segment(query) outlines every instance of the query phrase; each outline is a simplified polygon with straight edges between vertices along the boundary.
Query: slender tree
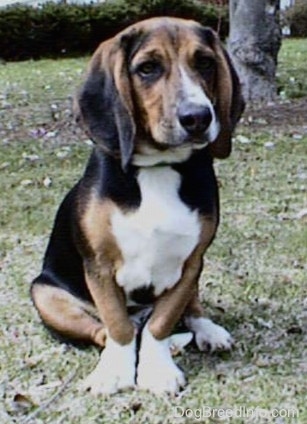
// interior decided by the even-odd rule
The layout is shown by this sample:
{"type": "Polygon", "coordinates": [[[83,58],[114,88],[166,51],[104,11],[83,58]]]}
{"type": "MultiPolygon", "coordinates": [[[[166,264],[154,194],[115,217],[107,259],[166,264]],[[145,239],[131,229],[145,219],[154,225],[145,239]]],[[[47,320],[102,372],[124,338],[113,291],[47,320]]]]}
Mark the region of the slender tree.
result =
{"type": "Polygon", "coordinates": [[[230,31],[228,43],[228,50],[238,72],[241,80],[244,96],[247,101],[269,101],[274,99],[276,95],[276,74],[277,58],[281,43],[281,32],[279,21],[280,0],[230,0],[230,31]]]}

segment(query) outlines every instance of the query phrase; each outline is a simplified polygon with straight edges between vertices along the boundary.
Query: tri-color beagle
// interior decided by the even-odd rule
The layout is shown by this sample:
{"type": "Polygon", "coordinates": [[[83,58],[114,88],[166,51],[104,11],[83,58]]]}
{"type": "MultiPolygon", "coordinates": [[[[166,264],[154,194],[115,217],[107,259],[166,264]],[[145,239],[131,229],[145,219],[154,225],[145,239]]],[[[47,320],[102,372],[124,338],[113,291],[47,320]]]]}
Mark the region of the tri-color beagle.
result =
{"type": "Polygon", "coordinates": [[[66,339],[94,343],[104,348],[98,365],[85,382],[85,387],[96,393],[109,394],[135,385],[159,393],[176,393],[185,383],[183,372],[174,364],[169,347],[169,337],[175,325],[181,318],[193,333],[200,351],[210,344],[211,349],[231,347],[231,337],[227,331],[205,318],[198,296],[198,281],[203,265],[203,255],[214,237],[219,221],[218,189],[212,163],[214,157],[226,158],[231,152],[231,135],[243,109],[243,104],[238,79],[229,59],[215,32],[195,22],[172,18],[153,18],[132,26],[100,45],[90,62],[86,80],[76,102],[78,119],[95,145],[82,178],[67,195],[59,208],[45,256],[41,274],[33,281],[31,291],[33,301],[44,323],[55,333],[66,339]]]}

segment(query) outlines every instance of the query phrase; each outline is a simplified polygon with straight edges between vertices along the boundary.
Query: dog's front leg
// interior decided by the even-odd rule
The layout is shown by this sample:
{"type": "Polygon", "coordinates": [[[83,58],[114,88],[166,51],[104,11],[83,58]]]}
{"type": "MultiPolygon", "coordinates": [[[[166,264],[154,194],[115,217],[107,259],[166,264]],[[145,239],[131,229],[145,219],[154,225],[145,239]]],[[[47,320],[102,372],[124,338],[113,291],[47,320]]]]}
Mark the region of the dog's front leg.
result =
{"type": "Polygon", "coordinates": [[[128,316],[124,294],[113,278],[111,268],[105,265],[99,267],[92,263],[85,264],[86,274],[86,281],[99,313],[99,315],[105,326],[107,335],[105,348],[102,352],[98,364],[94,370],[86,379],[82,385],[83,388],[89,390],[94,394],[111,394],[123,389],[134,386],[135,381],[136,353],[136,332],[134,327],[128,316]]]}
{"type": "Polygon", "coordinates": [[[174,362],[172,358],[169,346],[169,337],[174,327],[181,317],[195,291],[195,287],[202,267],[202,255],[203,249],[196,249],[185,265],[181,279],[172,289],[166,292],[159,298],[155,304],[153,312],[149,320],[142,331],[141,345],[139,355],[139,363],[137,373],[137,383],[140,388],[149,390],[157,394],[169,393],[174,394],[180,390],[185,384],[185,378],[183,373],[174,362]]]}

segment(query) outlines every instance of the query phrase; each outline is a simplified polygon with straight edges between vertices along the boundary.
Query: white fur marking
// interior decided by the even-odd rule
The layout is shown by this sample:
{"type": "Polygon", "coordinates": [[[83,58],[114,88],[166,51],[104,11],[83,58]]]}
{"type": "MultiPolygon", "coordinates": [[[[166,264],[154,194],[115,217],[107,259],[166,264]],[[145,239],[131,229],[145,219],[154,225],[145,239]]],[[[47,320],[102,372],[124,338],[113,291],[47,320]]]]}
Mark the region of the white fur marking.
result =
{"type": "Polygon", "coordinates": [[[233,344],[233,340],[229,332],[222,327],[216,324],[209,319],[201,317],[200,318],[186,317],[185,322],[187,326],[191,331],[195,333],[195,337],[196,343],[198,347],[201,351],[208,350],[208,346],[211,352],[218,350],[230,350],[233,344]]]}
{"type": "MultiPolygon", "coordinates": [[[[149,167],[154,166],[158,164],[170,164],[183,162],[187,160],[190,156],[194,148],[199,146],[186,145],[167,149],[168,150],[163,151],[158,151],[154,148],[149,146],[143,146],[142,153],[137,153],[133,155],[133,164],[137,166],[144,167],[149,167]]],[[[205,147],[202,144],[199,148],[205,147]]]]}
{"type": "Polygon", "coordinates": [[[113,231],[124,260],[123,264],[116,274],[117,283],[128,293],[137,288],[153,284],[155,295],[159,295],[165,290],[174,286],[181,277],[183,264],[197,244],[200,232],[200,225],[197,212],[189,209],[181,200],[178,193],[180,182],[180,175],[169,167],[165,166],[156,168],[146,168],[139,171],[138,180],[141,192],[141,205],[136,211],[125,213],[118,208],[111,219],[113,231]]]}
{"type": "Polygon", "coordinates": [[[142,389],[148,390],[159,395],[166,393],[173,394],[177,393],[186,383],[183,372],[177,367],[172,358],[170,350],[170,342],[169,338],[160,341],[154,338],[146,325],[142,333],[142,338],[139,356],[139,361],[137,377],[137,384],[142,389]]]}
{"type": "Polygon", "coordinates": [[[109,395],[123,389],[133,387],[135,383],[136,357],[136,342],[135,338],[130,344],[124,345],[120,345],[109,337],[107,339],[106,346],[102,352],[100,359],[96,367],[93,371],[84,381],[81,385],[82,390],[89,390],[92,394],[96,395],[100,394],[109,395]]]}
{"type": "Polygon", "coordinates": [[[209,108],[212,115],[212,120],[207,131],[206,131],[208,142],[212,142],[216,139],[218,135],[220,130],[220,126],[217,120],[216,114],[212,103],[199,84],[195,83],[189,76],[185,70],[180,66],[180,71],[182,83],[182,98],[188,103],[202,106],[206,106],[209,108]]]}

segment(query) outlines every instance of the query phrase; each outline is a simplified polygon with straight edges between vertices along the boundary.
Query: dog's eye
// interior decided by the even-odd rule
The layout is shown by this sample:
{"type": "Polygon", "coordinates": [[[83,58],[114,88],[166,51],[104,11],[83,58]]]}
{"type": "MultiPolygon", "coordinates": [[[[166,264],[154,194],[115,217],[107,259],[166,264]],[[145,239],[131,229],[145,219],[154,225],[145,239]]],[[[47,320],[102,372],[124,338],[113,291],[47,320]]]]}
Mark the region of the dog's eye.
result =
{"type": "Polygon", "coordinates": [[[199,73],[205,77],[211,76],[214,71],[215,71],[216,65],[214,58],[200,54],[196,54],[194,60],[194,65],[196,69],[199,73]]]}
{"type": "Polygon", "coordinates": [[[142,77],[146,78],[147,77],[155,76],[161,73],[162,69],[160,64],[156,61],[147,61],[142,63],[137,67],[136,72],[136,73],[142,77]]]}

